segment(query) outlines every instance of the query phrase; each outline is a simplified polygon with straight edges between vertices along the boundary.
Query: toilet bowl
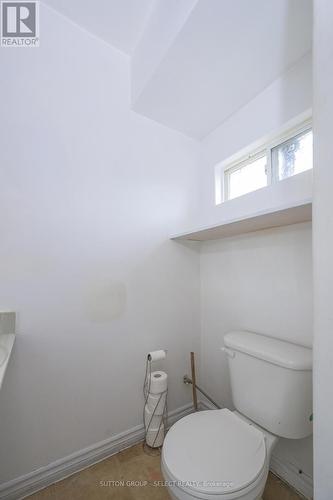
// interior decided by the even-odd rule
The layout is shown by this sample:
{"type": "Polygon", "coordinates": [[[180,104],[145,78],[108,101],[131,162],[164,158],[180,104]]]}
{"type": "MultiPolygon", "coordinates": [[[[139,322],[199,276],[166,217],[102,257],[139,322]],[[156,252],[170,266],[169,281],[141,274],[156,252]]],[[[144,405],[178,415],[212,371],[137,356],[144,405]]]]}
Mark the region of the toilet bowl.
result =
{"type": "Polygon", "coordinates": [[[226,409],[196,412],[180,420],[169,430],[163,446],[161,463],[162,471],[169,493],[173,499],[182,500],[204,499],[208,500],[259,500],[263,492],[267,478],[271,453],[274,446],[277,441],[277,437],[260,428],[239,414],[226,409]]]}
{"type": "Polygon", "coordinates": [[[272,450],[278,438],[260,428],[242,416],[227,409],[197,412],[183,418],[172,426],[165,439],[162,452],[162,472],[171,497],[178,500],[206,499],[217,500],[255,500],[260,499],[265,487],[269,466],[269,462],[272,450]]]}
{"type": "Polygon", "coordinates": [[[309,436],[312,432],[312,354],[311,349],[250,332],[236,331],[225,334],[223,352],[227,356],[233,402],[237,411],[232,412],[227,409],[198,412],[185,417],[172,426],[165,439],[162,451],[161,467],[171,498],[178,500],[259,500],[264,490],[267,477],[272,450],[279,437],[291,439],[300,439],[309,436]]]}

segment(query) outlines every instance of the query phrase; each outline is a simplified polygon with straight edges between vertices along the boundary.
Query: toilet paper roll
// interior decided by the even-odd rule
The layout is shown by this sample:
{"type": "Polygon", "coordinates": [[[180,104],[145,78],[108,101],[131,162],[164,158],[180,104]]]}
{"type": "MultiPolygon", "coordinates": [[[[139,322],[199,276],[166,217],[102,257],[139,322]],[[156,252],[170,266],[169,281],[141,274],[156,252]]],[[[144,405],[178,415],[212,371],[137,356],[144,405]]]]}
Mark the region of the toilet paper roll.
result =
{"type": "Polygon", "coordinates": [[[161,421],[163,417],[163,415],[157,415],[150,411],[147,405],[145,407],[145,426],[146,430],[153,428],[154,429],[158,429],[161,423],[161,421]]]}
{"type": "Polygon", "coordinates": [[[155,415],[162,415],[164,411],[164,409],[166,402],[166,393],[162,393],[160,394],[149,394],[147,400],[147,406],[150,412],[154,412],[155,410],[155,415]]]}
{"type": "Polygon", "coordinates": [[[149,429],[146,435],[146,442],[148,446],[156,448],[161,446],[163,444],[164,436],[164,426],[163,423],[158,431],[158,428],[154,429],[149,429]]]}
{"type": "Polygon", "coordinates": [[[151,361],[155,361],[162,360],[166,358],[166,351],[164,350],[157,350],[148,353],[148,360],[151,361]]]}
{"type": "Polygon", "coordinates": [[[150,378],[150,382],[148,386],[149,388],[149,392],[153,394],[159,394],[167,390],[167,375],[165,372],[161,371],[155,371],[151,373],[150,378]]]}

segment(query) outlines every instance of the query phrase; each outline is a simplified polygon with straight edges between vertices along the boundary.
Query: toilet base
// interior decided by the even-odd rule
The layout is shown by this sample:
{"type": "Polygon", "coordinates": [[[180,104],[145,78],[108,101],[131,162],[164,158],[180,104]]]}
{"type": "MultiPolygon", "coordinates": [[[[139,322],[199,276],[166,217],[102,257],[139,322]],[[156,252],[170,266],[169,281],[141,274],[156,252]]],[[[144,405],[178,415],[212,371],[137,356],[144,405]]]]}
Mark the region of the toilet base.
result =
{"type": "MultiPolygon", "coordinates": [[[[170,488],[166,488],[168,489],[168,493],[171,499],[172,500],[179,500],[179,497],[174,496],[170,488]]],[[[263,500],[263,498],[260,494],[260,496],[252,500],[263,500]]],[[[199,500],[201,499],[197,498],[193,497],[193,500],[199,500]]],[[[235,499],[236,500],[236,496],[235,499]]]]}
{"type": "MultiPolygon", "coordinates": [[[[174,496],[170,488],[166,488],[168,489],[168,493],[171,499],[172,500],[179,500],[179,497],[174,496]]],[[[250,500],[263,500],[263,497],[260,495],[259,497],[252,499],[250,500]]],[[[200,500],[199,498],[195,497],[193,497],[193,500],[200,500]]],[[[237,500],[237,497],[233,497],[236,499],[234,500],[237,500]]]]}
{"type": "MultiPolygon", "coordinates": [[[[254,482],[241,490],[235,491],[232,493],[212,494],[199,492],[189,488],[182,488],[177,485],[178,478],[173,476],[164,462],[164,456],[165,448],[162,449],[161,464],[161,469],[169,494],[173,500],[262,500],[263,493],[266,485],[269,469],[270,458],[272,451],[278,440],[278,438],[251,421],[242,415],[235,411],[234,413],[240,418],[263,433],[265,437],[266,449],[266,458],[264,466],[259,475],[254,481],[254,482]]],[[[211,410],[217,412],[220,410],[211,410]]],[[[186,420],[188,417],[184,417],[186,420]]]]}
{"type": "Polygon", "coordinates": [[[253,484],[240,491],[237,491],[233,493],[228,493],[220,495],[218,494],[204,494],[186,489],[186,490],[174,485],[175,479],[169,476],[163,465],[163,457],[162,455],[161,468],[162,474],[167,484],[167,490],[172,500],[262,500],[262,494],[263,494],[267,479],[269,470],[267,465],[253,484]]]}

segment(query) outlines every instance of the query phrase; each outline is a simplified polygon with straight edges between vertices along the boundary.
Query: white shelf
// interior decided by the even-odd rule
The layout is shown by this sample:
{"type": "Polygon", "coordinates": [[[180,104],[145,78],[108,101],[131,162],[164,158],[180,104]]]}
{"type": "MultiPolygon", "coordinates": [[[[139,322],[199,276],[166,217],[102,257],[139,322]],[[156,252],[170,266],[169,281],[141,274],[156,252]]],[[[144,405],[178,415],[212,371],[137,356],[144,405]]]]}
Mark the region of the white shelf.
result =
{"type": "Polygon", "coordinates": [[[215,225],[202,227],[182,233],[172,235],[170,239],[177,240],[187,240],[200,241],[213,240],[256,231],[271,228],[285,226],[312,220],[312,204],[311,199],[297,205],[281,207],[275,210],[258,212],[244,218],[225,221],[215,225]]]}

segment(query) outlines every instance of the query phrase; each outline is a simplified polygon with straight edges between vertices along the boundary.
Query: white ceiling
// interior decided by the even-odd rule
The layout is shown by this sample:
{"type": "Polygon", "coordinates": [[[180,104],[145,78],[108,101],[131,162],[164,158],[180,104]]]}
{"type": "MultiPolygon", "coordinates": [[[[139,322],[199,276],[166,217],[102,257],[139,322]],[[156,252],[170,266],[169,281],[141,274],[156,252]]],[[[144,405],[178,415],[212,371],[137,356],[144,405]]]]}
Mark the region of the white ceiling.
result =
{"type": "Polygon", "coordinates": [[[132,56],[132,103],[135,111],[197,139],[202,139],[235,112],[247,103],[312,49],[312,0],[78,0],[43,0],[49,5],[106,42],[132,56]]]}
{"type": "Polygon", "coordinates": [[[93,34],[114,46],[125,53],[130,54],[133,50],[143,30],[154,0],[42,0],[48,5],[83,27],[93,34]]]}
{"type": "Polygon", "coordinates": [[[309,51],[312,44],[312,0],[199,0],[192,10],[181,30],[160,61],[141,93],[135,97],[133,104],[136,111],[195,138],[202,139],[233,113],[246,104],[309,51]]]}

